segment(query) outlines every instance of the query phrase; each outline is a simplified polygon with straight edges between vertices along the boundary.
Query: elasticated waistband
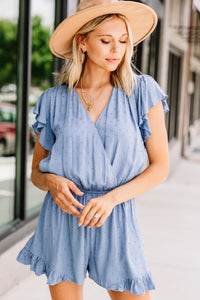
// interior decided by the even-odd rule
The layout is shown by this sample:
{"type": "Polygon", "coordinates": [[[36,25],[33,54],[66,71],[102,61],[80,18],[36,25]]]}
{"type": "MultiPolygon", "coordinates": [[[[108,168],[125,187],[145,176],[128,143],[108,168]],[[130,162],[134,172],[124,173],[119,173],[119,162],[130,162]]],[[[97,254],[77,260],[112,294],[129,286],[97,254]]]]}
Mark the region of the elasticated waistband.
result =
{"type": "Polygon", "coordinates": [[[104,194],[112,190],[113,189],[105,190],[86,190],[82,188],[79,189],[85,194],[89,193],[90,194],[95,193],[93,194],[99,193],[100,194],[104,194]]]}
{"type": "MultiPolygon", "coordinates": [[[[87,190],[80,187],[78,187],[80,190],[81,191],[84,193],[83,196],[88,194],[92,195],[90,194],[102,194],[102,195],[106,193],[107,193],[113,189],[112,187],[112,189],[104,190],[87,190]]],[[[73,192],[72,189],[71,192],[73,192]]]]}

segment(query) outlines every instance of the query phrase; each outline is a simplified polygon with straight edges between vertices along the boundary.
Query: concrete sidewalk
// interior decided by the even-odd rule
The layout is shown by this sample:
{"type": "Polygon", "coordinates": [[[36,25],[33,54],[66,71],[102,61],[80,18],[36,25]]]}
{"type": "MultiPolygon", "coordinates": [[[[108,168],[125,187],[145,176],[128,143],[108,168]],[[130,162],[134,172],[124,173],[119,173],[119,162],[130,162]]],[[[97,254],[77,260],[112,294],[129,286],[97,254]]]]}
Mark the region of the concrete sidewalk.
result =
{"type": "MultiPolygon", "coordinates": [[[[174,171],[170,175],[166,181],[152,190],[143,195],[137,197],[137,203],[139,219],[148,263],[155,282],[157,289],[152,292],[152,300],[183,300],[200,299],[200,286],[199,282],[200,274],[200,236],[199,232],[200,228],[200,161],[189,161],[181,158],[174,171]]],[[[51,299],[44,275],[39,277],[35,276],[33,272],[30,272],[31,275],[24,280],[20,282],[4,295],[0,300],[9,300],[24,299],[28,300],[51,299]]],[[[91,280],[87,278],[85,281],[84,292],[84,300],[109,300],[106,290],[99,286],[91,280]]],[[[30,266],[22,266],[27,269],[30,266]]]]}

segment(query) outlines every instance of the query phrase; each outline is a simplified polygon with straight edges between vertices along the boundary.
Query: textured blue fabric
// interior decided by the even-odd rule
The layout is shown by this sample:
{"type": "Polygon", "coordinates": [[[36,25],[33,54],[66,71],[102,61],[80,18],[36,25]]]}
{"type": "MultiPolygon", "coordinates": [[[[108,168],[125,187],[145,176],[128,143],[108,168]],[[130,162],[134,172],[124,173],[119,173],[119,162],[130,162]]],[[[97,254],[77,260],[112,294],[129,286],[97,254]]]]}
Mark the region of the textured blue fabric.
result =
{"type": "Polygon", "coordinates": [[[47,90],[46,92],[41,95],[33,111],[34,114],[36,114],[36,121],[32,126],[34,130],[34,131],[37,135],[40,131],[40,135],[39,140],[41,144],[46,150],[50,151],[54,143],[55,139],[55,137],[53,131],[51,127],[51,123],[50,119],[52,119],[51,114],[52,114],[51,101],[52,97],[50,97],[51,90],[47,90]]]}
{"type": "Polygon", "coordinates": [[[154,78],[149,75],[145,74],[145,77],[144,75],[140,77],[140,89],[138,93],[138,107],[137,105],[138,111],[139,123],[138,123],[140,128],[142,137],[144,141],[145,141],[147,137],[151,135],[150,127],[149,124],[148,119],[148,115],[147,117],[150,108],[155,105],[161,100],[162,102],[164,113],[168,112],[169,110],[166,100],[169,97],[163,91],[158,84],[154,79],[154,78]]]}
{"type": "MultiPolygon", "coordinates": [[[[91,199],[99,196],[129,181],[141,173],[147,154],[145,146],[145,140],[151,133],[147,117],[149,109],[160,101],[162,101],[164,113],[169,110],[166,100],[167,96],[154,79],[150,75],[136,75],[137,81],[137,86],[130,97],[126,96],[124,91],[114,87],[108,103],[95,124],[81,102],[75,89],[69,94],[65,85],[51,88],[45,91],[39,99],[35,108],[36,120],[33,126],[36,133],[40,132],[40,142],[43,147],[51,152],[49,156],[41,161],[39,167],[42,172],[48,172],[63,176],[71,180],[84,192],[84,196],[78,196],[71,191],[74,197],[84,205],[91,199]]],[[[87,272],[91,278],[104,288],[120,291],[127,290],[134,294],[143,294],[147,291],[155,288],[153,280],[146,261],[138,219],[135,198],[129,200],[114,207],[113,211],[101,227],[97,228],[78,227],[78,218],[62,211],[53,200],[51,194],[47,191],[40,213],[36,231],[18,255],[17,260],[22,263],[31,265],[31,269],[38,275],[47,274],[47,284],[52,285],[68,280],[78,284],[82,284],[87,272]]]]}

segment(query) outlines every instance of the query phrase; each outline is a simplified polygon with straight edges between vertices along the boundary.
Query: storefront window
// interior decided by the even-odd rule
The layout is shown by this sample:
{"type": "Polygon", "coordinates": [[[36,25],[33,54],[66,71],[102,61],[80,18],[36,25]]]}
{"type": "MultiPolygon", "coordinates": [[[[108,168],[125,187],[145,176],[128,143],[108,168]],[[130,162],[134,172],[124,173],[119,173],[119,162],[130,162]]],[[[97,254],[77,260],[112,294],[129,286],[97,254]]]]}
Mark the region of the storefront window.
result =
{"type": "Polygon", "coordinates": [[[29,143],[28,147],[27,170],[27,193],[26,197],[27,205],[27,216],[28,216],[39,210],[44,197],[44,192],[38,189],[32,184],[31,179],[31,167],[34,144],[35,144],[36,136],[33,131],[32,126],[35,120],[34,118],[33,111],[35,105],[38,99],[42,92],[53,85],[52,69],[53,63],[53,56],[50,51],[49,46],[49,39],[54,27],[55,1],[53,0],[34,0],[31,7],[32,29],[32,45],[31,68],[31,82],[29,98],[29,143]]]}
{"type": "Polygon", "coordinates": [[[0,1],[0,79],[0,231],[14,219],[14,191],[15,169],[15,152],[16,130],[16,122],[17,98],[16,87],[17,53],[17,38],[19,10],[19,1],[15,0],[8,0],[6,1],[0,1]]]}

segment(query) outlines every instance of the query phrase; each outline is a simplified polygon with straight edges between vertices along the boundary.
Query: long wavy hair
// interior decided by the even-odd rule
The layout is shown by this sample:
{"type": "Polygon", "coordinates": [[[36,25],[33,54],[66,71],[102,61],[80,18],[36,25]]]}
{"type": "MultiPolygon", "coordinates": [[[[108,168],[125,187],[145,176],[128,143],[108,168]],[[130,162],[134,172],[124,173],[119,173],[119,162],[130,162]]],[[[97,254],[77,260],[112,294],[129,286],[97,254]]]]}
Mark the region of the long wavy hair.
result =
{"type": "Polygon", "coordinates": [[[134,71],[133,70],[134,65],[132,59],[134,53],[132,39],[132,34],[130,26],[128,21],[124,15],[118,14],[107,14],[95,18],[88,22],[77,31],[73,38],[72,45],[72,55],[70,59],[66,59],[61,69],[61,71],[58,75],[58,84],[61,85],[65,84],[68,85],[68,91],[72,91],[79,81],[81,76],[84,69],[85,63],[87,59],[87,53],[83,64],[82,59],[82,53],[78,44],[75,37],[79,34],[85,38],[94,30],[99,26],[107,21],[117,17],[118,18],[123,19],[126,25],[128,35],[126,52],[122,60],[118,66],[116,70],[111,72],[111,84],[125,91],[126,95],[130,96],[134,88],[137,83],[134,71]]]}

